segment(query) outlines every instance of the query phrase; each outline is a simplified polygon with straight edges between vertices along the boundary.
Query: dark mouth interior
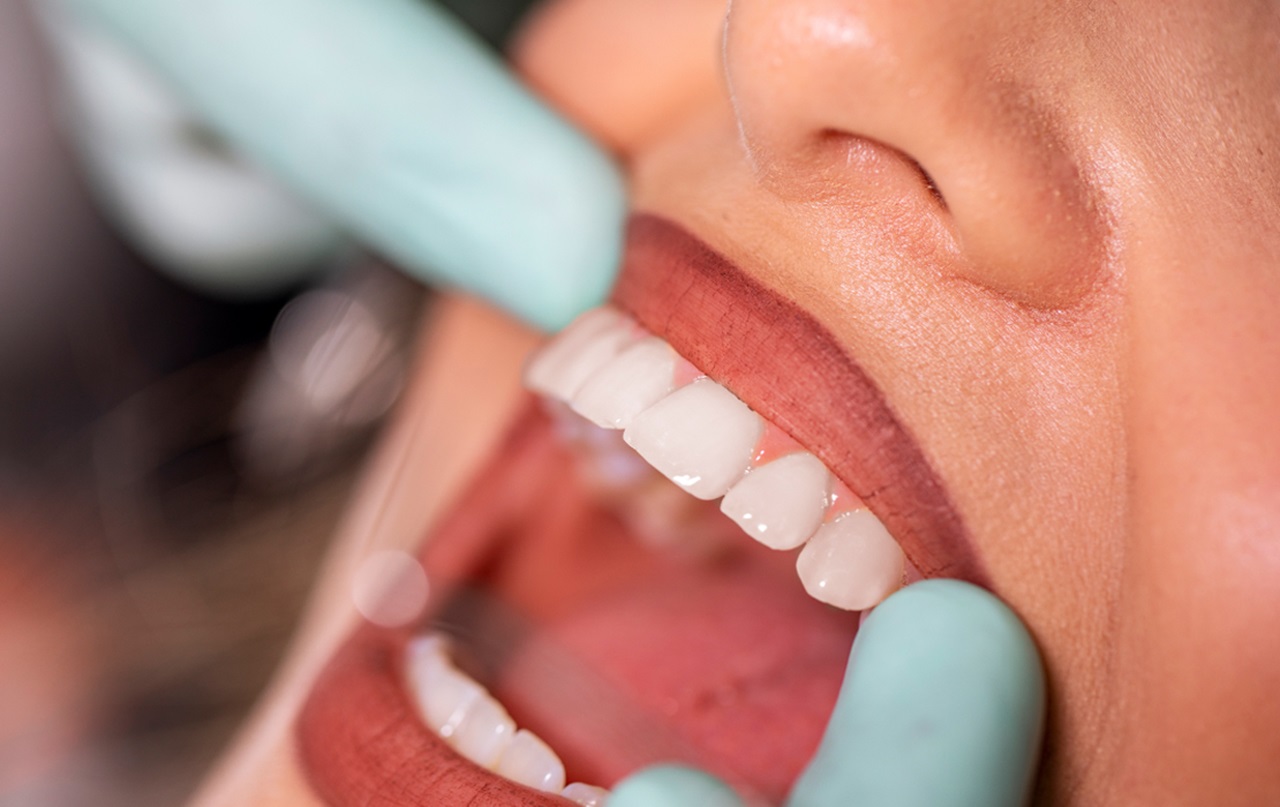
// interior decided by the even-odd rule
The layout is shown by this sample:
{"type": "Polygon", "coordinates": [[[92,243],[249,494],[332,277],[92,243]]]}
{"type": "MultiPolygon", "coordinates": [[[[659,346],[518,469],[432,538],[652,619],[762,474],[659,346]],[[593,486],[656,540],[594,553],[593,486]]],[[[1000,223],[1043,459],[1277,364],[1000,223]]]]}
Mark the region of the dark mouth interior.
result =
{"type": "Polygon", "coordinates": [[[776,553],[754,544],[710,502],[692,506],[677,519],[685,534],[659,548],[637,535],[614,501],[606,501],[580,474],[581,464],[532,399],[527,412],[442,525],[427,540],[422,554],[438,594],[432,626],[457,637],[456,661],[490,689],[518,722],[546,740],[565,762],[569,780],[609,786],[636,769],[658,762],[685,761],[721,775],[743,790],[772,802],[780,801],[814,750],[835,699],[858,619],[809,599],[795,576],[792,553],[776,553]]]}

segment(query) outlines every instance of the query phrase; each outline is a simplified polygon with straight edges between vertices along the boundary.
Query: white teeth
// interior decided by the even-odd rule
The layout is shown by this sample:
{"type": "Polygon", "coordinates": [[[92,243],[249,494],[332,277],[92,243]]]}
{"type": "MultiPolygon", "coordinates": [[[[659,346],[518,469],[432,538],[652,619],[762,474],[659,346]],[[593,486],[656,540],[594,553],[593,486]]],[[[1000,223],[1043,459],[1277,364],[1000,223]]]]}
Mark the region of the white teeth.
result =
{"type": "Polygon", "coordinates": [[[624,433],[624,440],[659,471],[693,495],[702,499],[712,499],[724,494],[746,471],[763,428],[763,421],[734,395],[716,382],[703,378],[677,390],[636,416],[624,433]]]}
{"type": "Polygon", "coordinates": [[[414,641],[408,648],[409,673],[418,694],[424,721],[462,755],[482,766],[491,767],[496,763],[515,733],[515,724],[504,708],[477,683],[456,669],[446,656],[443,643],[437,636],[414,641]]]}
{"type": "Polygon", "coordinates": [[[604,365],[587,380],[572,399],[571,406],[575,411],[602,427],[624,430],[640,412],[651,406],[671,392],[674,387],[676,354],[666,342],[656,337],[648,337],[628,347],[604,365]]]}
{"type": "MultiPolygon", "coordinates": [[[[517,730],[506,709],[480,685],[457,669],[448,656],[445,639],[432,635],[413,640],[406,647],[407,679],[418,703],[423,721],[465,758],[513,781],[547,792],[559,792],[565,788],[565,771],[561,760],[539,737],[526,729],[517,730]]],[[[583,804],[602,804],[609,792],[576,782],[564,795],[583,804]]]]}
{"type": "Polygon", "coordinates": [[[566,401],[570,400],[588,378],[632,341],[636,334],[630,319],[614,308],[602,307],[587,312],[580,316],[538,353],[534,357],[526,368],[524,379],[525,385],[534,391],[566,401]]]}
{"type": "MultiPolygon", "coordinates": [[[[663,339],[649,335],[620,310],[606,306],[584,314],[534,358],[526,370],[525,382],[531,389],[568,403],[571,409],[604,429],[623,430],[623,441],[660,473],[697,498],[707,500],[725,496],[720,509],[754,539],[773,549],[787,550],[802,546],[796,569],[807,592],[817,600],[845,609],[862,610],[875,606],[902,583],[905,559],[899,546],[878,519],[865,510],[850,511],[823,525],[823,518],[835,502],[834,477],[821,461],[807,452],[797,452],[752,468],[752,458],[765,430],[764,420],[724,387],[704,376],[676,390],[677,366],[683,361],[663,339]]],[[[625,492],[630,503],[640,501],[641,476],[629,464],[600,464],[594,475],[614,495],[625,492]]],[[[658,529],[639,531],[672,534],[668,519],[658,519],[658,529]]],[[[654,512],[653,502],[645,501],[638,515],[642,518],[654,512]]]]}
{"type": "Polygon", "coordinates": [[[782,457],[753,469],[726,494],[721,504],[721,510],[738,524],[749,535],[761,543],[774,549],[785,550],[798,547],[818,530],[829,502],[831,475],[817,458],[805,451],[782,457]]]}
{"type": "Polygon", "coordinates": [[[864,510],[855,510],[844,514],[819,529],[804,547],[797,560],[797,572],[807,592],[816,599],[846,610],[863,610],[876,605],[901,585],[905,559],[898,544],[875,516],[864,510]]]}
{"type": "Polygon", "coordinates": [[[485,767],[493,767],[505,753],[516,734],[515,723],[502,706],[492,697],[486,694],[473,701],[455,729],[452,745],[464,756],[485,767]]]}
{"type": "Polygon", "coordinates": [[[425,724],[445,738],[451,737],[471,701],[484,694],[482,688],[475,682],[455,669],[445,654],[444,642],[436,636],[413,641],[407,648],[409,677],[415,682],[425,724]]]}
{"type": "Polygon", "coordinates": [[[564,788],[561,793],[563,797],[584,807],[604,807],[606,800],[610,794],[606,789],[580,783],[573,783],[564,788]]]}
{"type": "Polygon", "coordinates": [[[504,751],[496,767],[496,772],[515,782],[548,792],[557,792],[564,788],[565,773],[563,765],[558,757],[538,736],[522,728],[515,735],[504,751]]]}

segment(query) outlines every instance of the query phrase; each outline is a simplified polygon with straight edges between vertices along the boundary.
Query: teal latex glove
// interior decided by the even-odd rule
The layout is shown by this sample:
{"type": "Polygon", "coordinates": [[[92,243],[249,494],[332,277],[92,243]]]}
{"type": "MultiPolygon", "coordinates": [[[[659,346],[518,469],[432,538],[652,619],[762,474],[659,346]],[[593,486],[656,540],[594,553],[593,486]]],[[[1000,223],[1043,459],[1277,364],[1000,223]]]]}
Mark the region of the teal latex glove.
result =
{"type": "Polygon", "coordinates": [[[614,165],[592,143],[530,96],[497,58],[445,11],[417,0],[65,0],[68,7],[125,42],[155,68],[191,109],[243,154],[412,273],[482,295],[538,326],[554,330],[605,298],[617,267],[625,205],[623,183],[614,165]]]}
{"type": "MultiPolygon", "coordinates": [[[[993,596],[973,586],[950,580],[932,580],[914,584],[891,596],[871,613],[857,635],[841,693],[818,751],[786,802],[791,807],[1013,807],[1027,802],[1037,766],[1044,707],[1043,671],[1033,642],[1018,618],[993,596]]],[[[702,772],[671,766],[646,770],[617,785],[608,807],[741,807],[742,803],[729,787],[702,772]]]]}

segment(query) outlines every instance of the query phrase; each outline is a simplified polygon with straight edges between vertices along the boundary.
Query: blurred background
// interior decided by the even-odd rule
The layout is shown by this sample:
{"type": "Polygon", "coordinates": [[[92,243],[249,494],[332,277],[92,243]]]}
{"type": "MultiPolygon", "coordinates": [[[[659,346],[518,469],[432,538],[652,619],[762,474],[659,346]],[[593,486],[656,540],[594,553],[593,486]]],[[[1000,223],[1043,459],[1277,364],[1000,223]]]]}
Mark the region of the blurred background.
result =
{"type": "MultiPolygon", "coordinates": [[[[283,651],[364,454],[401,387],[412,334],[429,301],[427,292],[319,223],[310,231],[324,248],[304,250],[268,283],[223,287],[180,280],[130,233],[124,203],[83,160],[85,119],[66,105],[78,70],[110,110],[128,106],[128,87],[117,98],[94,84],[105,70],[97,59],[55,59],[28,5],[0,2],[0,806],[180,805],[253,702],[283,651]]],[[[527,2],[457,2],[452,5],[493,44],[501,44],[527,2]]],[[[207,163],[237,164],[212,135],[194,126],[183,135],[207,163]]]]}

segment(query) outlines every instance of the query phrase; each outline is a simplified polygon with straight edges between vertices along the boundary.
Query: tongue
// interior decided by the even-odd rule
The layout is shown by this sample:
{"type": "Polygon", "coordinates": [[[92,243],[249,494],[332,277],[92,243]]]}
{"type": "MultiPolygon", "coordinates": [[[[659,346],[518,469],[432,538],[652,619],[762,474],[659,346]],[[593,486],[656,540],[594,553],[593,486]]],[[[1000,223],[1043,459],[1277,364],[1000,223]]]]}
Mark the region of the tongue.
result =
{"type": "Polygon", "coordinates": [[[853,631],[847,619],[835,619],[747,564],[729,564],[722,567],[676,575],[665,583],[620,592],[545,627],[547,632],[517,654],[502,680],[500,695],[526,725],[536,728],[582,778],[610,783],[644,765],[666,761],[684,761],[713,771],[777,804],[813,752],[835,699],[853,631]],[[580,661],[585,669],[552,661],[560,652],[580,661]]]}
{"type": "Polygon", "coordinates": [[[466,538],[445,527],[431,542],[428,554],[470,555],[472,573],[481,565],[489,594],[520,612],[531,627],[507,654],[491,687],[519,723],[543,737],[564,759],[570,778],[607,785],[650,763],[680,761],[701,767],[768,801],[779,802],[815,749],[837,693],[856,626],[856,615],[835,611],[808,598],[796,578],[791,557],[759,547],[718,514],[713,503],[699,517],[699,529],[716,537],[692,554],[644,547],[575,475],[573,459],[556,442],[544,418],[528,416],[449,521],[467,523],[466,538]]]}

